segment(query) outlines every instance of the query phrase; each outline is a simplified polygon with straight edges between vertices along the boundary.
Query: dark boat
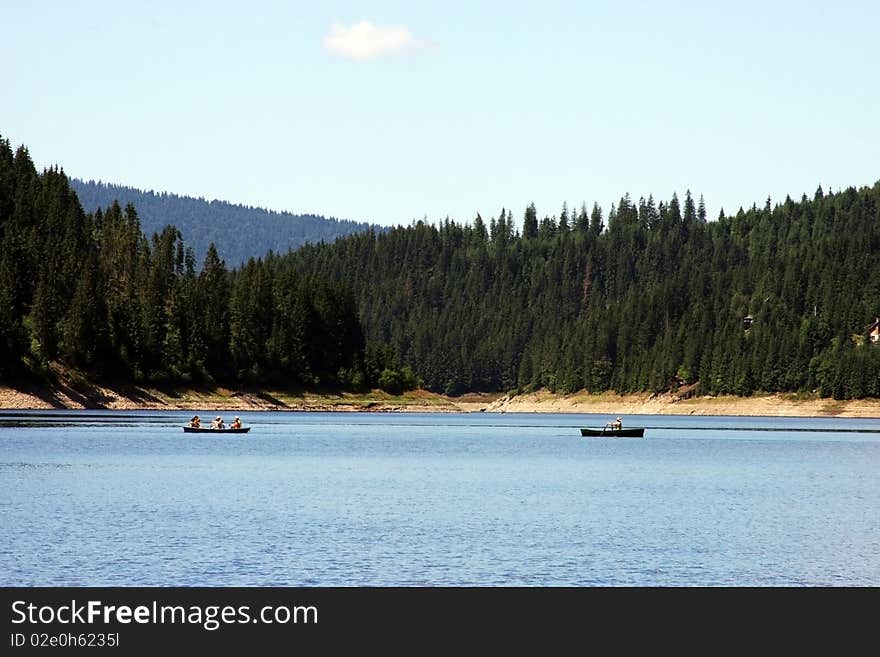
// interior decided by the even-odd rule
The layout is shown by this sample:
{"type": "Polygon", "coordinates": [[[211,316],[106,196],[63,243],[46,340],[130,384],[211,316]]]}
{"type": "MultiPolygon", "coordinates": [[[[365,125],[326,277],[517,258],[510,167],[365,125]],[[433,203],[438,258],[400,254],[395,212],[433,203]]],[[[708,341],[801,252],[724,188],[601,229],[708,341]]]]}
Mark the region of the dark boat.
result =
{"type": "Polygon", "coordinates": [[[217,429],[213,429],[208,427],[201,427],[197,428],[188,426],[184,426],[182,430],[186,433],[209,433],[213,434],[236,433],[234,434],[246,433],[250,431],[250,427],[217,429]]]}
{"type": "Polygon", "coordinates": [[[643,437],[645,429],[641,428],[614,429],[608,428],[597,429],[589,428],[580,428],[581,435],[585,437],[626,437],[639,438],[643,437]]]}

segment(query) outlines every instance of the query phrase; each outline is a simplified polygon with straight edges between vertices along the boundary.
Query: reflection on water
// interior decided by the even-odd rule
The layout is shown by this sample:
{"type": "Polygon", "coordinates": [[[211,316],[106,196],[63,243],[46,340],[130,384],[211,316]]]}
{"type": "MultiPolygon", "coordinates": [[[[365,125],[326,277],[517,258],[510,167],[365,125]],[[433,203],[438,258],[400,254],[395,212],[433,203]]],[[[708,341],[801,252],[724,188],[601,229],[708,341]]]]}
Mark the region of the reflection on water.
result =
{"type": "Polygon", "coordinates": [[[266,412],[241,415],[252,431],[245,435],[184,434],[181,428],[195,412],[211,417],[217,412],[0,411],[0,585],[639,585],[831,585],[880,585],[880,542],[876,511],[880,503],[880,419],[659,416],[628,416],[624,423],[647,428],[644,440],[580,438],[578,427],[603,425],[608,418],[599,415],[318,413],[266,412]]]}

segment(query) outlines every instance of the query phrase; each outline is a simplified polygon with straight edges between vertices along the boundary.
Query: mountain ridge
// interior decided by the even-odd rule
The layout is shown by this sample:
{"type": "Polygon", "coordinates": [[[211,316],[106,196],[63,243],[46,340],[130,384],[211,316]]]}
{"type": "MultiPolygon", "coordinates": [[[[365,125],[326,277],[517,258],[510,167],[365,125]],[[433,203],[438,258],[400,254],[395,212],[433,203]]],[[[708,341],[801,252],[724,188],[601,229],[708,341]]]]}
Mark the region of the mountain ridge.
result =
{"type": "Polygon", "coordinates": [[[148,190],[91,179],[69,178],[70,186],[76,193],[85,211],[93,212],[99,208],[106,209],[116,200],[123,209],[129,203],[135,206],[144,234],[160,233],[167,224],[178,228],[187,244],[193,247],[198,263],[202,262],[210,244],[214,243],[220,256],[229,266],[239,266],[252,257],[262,257],[270,251],[281,254],[297,249],[307,243],[332,242],[339,237],[369,230],[382,230],[382,227],[372,224],[308,213],[299,214],[234,203],[229,201],[188,196],[165,191],[148,190]]]}

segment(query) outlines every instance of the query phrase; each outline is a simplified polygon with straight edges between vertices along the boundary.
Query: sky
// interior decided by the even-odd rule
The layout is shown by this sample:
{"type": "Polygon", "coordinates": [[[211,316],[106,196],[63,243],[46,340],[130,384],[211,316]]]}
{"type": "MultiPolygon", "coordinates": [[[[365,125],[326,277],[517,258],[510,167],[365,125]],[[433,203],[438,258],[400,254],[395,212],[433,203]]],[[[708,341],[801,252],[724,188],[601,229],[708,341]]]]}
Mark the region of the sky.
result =
{"type": "Polygon", "coordinates": [[[0,4],[0,135],[15,147],[25,145],[38,168],[59,165],[69,176],[286,211],[397,226],[421,219],[471,222],[478,213],[487,221],[506,207],[520,223],[527,204],[535,203],[540,217],[596,201],[606,212],[625,194],[668,202],[673,193],[704,197],[709,216],[804,194],[873,184],[880,179],[880,4],[876,0],[668,2],[603,1],[283,2],[43,0],[0,4]]]}

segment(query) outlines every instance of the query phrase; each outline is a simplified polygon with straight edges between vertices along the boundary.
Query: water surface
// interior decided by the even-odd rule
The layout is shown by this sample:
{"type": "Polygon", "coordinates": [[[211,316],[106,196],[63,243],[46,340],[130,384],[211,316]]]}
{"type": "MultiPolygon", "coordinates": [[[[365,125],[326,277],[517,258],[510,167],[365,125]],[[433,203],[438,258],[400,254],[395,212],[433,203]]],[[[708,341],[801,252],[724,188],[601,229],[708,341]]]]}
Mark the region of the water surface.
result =
{"type": "Polygon", "coordinates": [[[601,426],[608,417],[583,414],[468,414],[254,413],[241,418],[253,431],[241,436],[184,435],[180,428],[192,412],[0,411],[0,585],[232,585],[355,586],[372,585],[683,586],[880,586],[880,419],[630,416],[625,423],[648,427],[644,439],[580,438],[579,426],[601,426]]]}

